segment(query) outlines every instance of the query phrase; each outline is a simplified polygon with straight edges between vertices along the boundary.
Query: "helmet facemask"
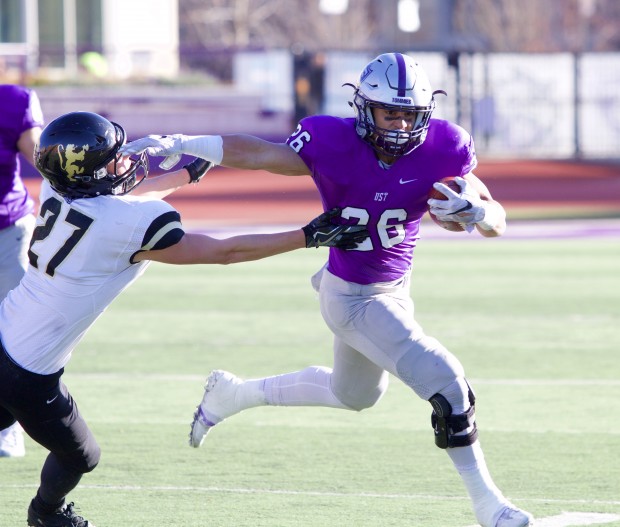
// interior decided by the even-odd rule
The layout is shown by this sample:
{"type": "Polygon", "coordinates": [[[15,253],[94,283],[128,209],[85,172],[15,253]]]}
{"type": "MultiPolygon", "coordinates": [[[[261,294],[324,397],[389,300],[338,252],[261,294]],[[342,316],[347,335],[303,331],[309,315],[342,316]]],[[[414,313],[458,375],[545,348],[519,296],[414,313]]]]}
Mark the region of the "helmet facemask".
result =
{"type": "Polygon", "coordinates": [[[373,110],[377,108],[388,111],[403,112],[411,113],[413,108],[394,105],[389,105],[367,99],[356,90],[353,103],[358,117],[356,125],[358,134],[368,142],[379,154],[394,158],[398,158],[408,154],[424,142],[432,113],[435,107],[434,98],[428,107],[416,107],[413,111],[415,115],[411,130],[393,129],[382,128],[376,125],[373,110]]]}
{"type": "Polygon", "coordinates": [[[120,155],[114,162],[114,172],[111,176],[114,178],[114,182],[111,187],[111,195],[124,195],[128,193],[144,181],[148,173],[149,167],[148,156],[143,151],[143,153],[136,155],[130,157],[131,161],[130,167],[123,174],[118,174],[117,164],[120,159],[120,155]],[[137,172],[142,167],[143,173],[139,180],[137,178],[137,172]]]}
{"type": "MultiPolygon", "coordinates": [[[[116,143],[109,157],[104,160],[99,166],[94,169],[92,178],[105,184],[110,190],[106,193],[118,196],[127,194],[142,182],[147,176],[149,167],[147,154],[143,153],[130,156],[130,166],[123,172],[119,174],[119,170],[126,164],[121,162],[123,156],[117,151],[126,143],[126,137],[124,129],[119,125],[111,121],[116,133],[116,143]],[[138,181],[136,175],[141,167],[143,170],[143,175],[138,181]],[[108,172],[108,165],[112,164],[113,172],[108,172]]],[[[84,182],[88,182],[90,176],[82,176],[80,179],[84,182]]]]}

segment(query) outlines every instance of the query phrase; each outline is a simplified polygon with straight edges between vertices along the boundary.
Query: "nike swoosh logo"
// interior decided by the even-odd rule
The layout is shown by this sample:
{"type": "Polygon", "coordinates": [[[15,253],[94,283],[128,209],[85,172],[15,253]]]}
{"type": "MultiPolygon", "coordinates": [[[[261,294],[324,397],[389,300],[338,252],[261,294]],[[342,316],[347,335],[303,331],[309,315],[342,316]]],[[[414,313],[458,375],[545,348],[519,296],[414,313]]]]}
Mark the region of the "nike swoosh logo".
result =
{"type": "Polygon", "coordinates": [[[56,395],[56,396],[48,400],[46,400],[46,404],[48,404],[48,405],[55,401],[57,399],[58,395],[56,395]]]}
{"type": "Polygon", "coordinates": [[[399,180],[400,184],[404,184],[412,182],[417,181],[417,177],[416,179],[407,180],[403,180],[402,178],[399,180]]]}
{"type": "MultiPolygon", "coordinates": [[[[324,237],[323,241],[323,245],[331,241],[336,235],[338,231],[338,227],[336,225],[331,231],[323,233],[324,237]]],[[[319,234],[317,231],[314,235],[314,239],[317,240],[319,234]]]]}

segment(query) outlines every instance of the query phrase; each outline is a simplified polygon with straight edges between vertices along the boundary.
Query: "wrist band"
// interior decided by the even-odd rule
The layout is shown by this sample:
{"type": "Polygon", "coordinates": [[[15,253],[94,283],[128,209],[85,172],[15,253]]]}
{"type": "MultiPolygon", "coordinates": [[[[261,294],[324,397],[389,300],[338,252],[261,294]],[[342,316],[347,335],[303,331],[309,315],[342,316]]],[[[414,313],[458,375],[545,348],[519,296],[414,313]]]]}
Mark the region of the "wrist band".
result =
{"type": "Polygon", "coordinates": [[[217,135],[206,135],[204,136],[186,136],[183,140],[183,153],[211,161],[216,165],[220,165],[223,157],[223,140],[221,136],[217,135]]]}
{"type": "Polygon", "coordinates": [[[503,208],[497,205],[493,204],[494,205],[488,204],[485,207],[485,213],[483,219],[477,222],[477,223],[483,230],[490,231],[495,229],[498,223],[502,218],[504,214],[503,208]]]}

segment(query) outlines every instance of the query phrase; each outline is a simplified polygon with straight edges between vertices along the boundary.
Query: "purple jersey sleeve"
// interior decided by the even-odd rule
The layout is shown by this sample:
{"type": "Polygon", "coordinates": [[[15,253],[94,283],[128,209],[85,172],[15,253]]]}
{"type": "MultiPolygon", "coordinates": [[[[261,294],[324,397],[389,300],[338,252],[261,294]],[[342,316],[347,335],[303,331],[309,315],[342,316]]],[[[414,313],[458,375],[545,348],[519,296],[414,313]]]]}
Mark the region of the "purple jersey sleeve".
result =
{"type": "Polygon", "coordinates": [[[476,157],[472,138],[466,131],[454,124],[443,120],[432,119],[425,142],[410,154],[399,159],[387,170],[380,166],[372,148],[356,134],[354,118],[346,119],[328,116],[313,116],[302,120],[287,142],[300,156],[311,170],[312,177],[319,191],[325,211],[336,206],[343,208],[342,217],[345,223],[367,225],[371,236],[356,250],[330,249],[328,266],[331,272],[345,280],[362,284],[393,281],[402,278],[411,268],[414,249],[418,238],[420,221],[427,209],[426,201],[434,183],[448,176],[464,176],[476,167],[476,157]]]}
{"type": "Polygon", "coordinates": [[[20,165],[19,152],[17,144],[22,133],[27,130],[43,125],[43,117],[39,100],[35,92],[16,85],[0,85],[0,229],[8,227],[24,216],[32,212],[33,208],[33,203],[20,177],[20,165]]]}

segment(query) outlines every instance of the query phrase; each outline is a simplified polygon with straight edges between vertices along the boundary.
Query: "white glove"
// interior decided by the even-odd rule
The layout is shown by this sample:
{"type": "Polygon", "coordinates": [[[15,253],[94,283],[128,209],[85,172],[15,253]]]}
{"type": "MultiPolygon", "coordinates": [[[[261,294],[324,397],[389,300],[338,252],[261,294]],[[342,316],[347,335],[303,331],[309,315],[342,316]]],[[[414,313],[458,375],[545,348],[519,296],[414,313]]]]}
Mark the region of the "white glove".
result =
{"type": "Polygon", "coordinates": [[[158,165],[162,170],[168,170],[175,166],[180,160],[183,153],[183,140],[187,137],[179,133],[174,135],[152,135],[133,141],[122,146],[120,150],[120,154],[131,155],[145,152],[150,156],[165,156],[165,159],[158,165]]]}
{"type": "Polygon", "coordinates": [[[429,206],[429,211],[441,221],[451,221],[460,223],[471,226],[483,220],[486,212],[486,206],[479,194],[468,181],[461,177],[454,178],[461,190],[460,194],[454,191],[443,183],[436,183],[432,186],[448,198],[447,200],[429,199],[427,202],[429,206]]]}
{"type": "Polygon", "coordinates": [[[129,155],[144,152],[151,156],[166,156],[165,160],[158,166],[167,171],[178,163],[183,153],[209,161],[216,165],[221,164],[223,157],[223,138],[218,135],[190,136],[179,134],[172,135],[150,135],[127,144],[120,148],[120,153],[129,155]]]}

